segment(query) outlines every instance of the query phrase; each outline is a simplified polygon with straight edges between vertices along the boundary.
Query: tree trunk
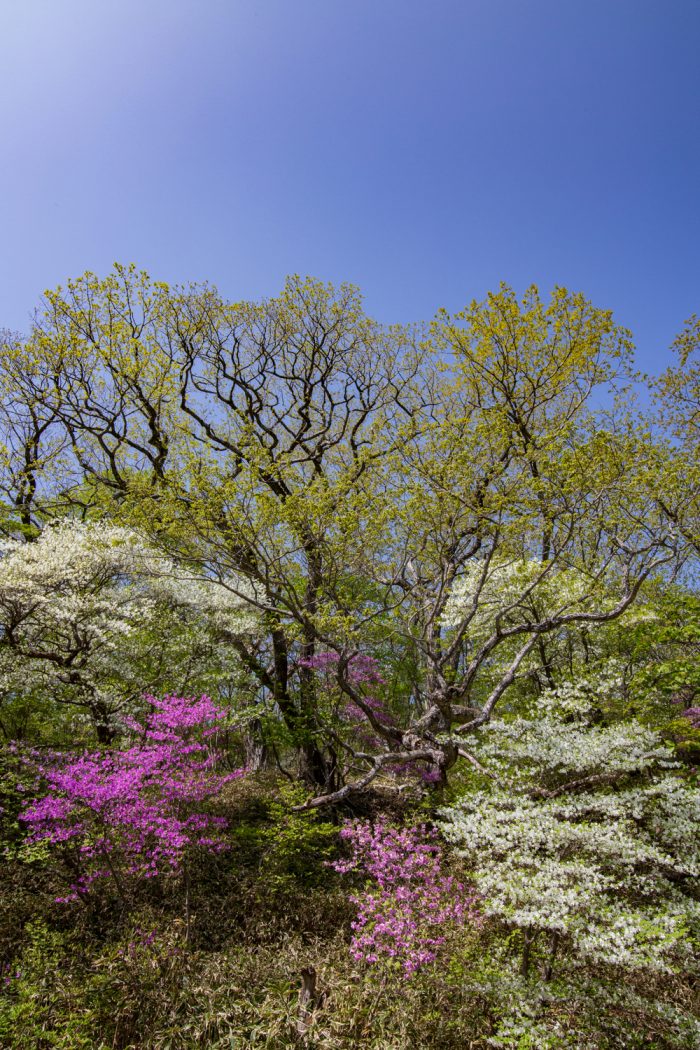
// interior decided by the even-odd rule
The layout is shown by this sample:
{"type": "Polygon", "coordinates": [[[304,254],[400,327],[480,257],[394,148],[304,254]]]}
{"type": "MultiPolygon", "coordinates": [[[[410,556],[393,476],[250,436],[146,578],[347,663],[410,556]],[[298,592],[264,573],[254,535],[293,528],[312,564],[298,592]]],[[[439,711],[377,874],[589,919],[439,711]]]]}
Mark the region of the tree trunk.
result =
{"type": "Polygon", "coordinates": [[[250,721],[243,732],[243,741],[245,753],[245,767],[250,772],[258,772],[269,765],[270,758],[267,745],[264,739],[261,720],[256,718],[250,721]]]}
{"type": "Polygon", "coordinates": [[[522,978],[527,978],[529,974],[531,954],[531,951],[537,936],[536,932],[528,930],[523,931],[524,940],[519,973],[522,978]]]}

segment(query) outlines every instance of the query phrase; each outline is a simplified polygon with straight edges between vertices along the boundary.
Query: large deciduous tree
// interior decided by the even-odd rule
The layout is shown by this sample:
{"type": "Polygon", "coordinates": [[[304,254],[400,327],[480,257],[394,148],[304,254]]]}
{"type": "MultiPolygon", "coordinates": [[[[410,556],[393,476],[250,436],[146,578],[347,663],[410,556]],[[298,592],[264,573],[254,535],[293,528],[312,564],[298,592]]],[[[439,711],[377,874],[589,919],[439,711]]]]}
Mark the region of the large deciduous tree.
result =
{"type": "Polygon", "coordinates": [[[660,444],[654,465],[654,486],[661,509],[688,545],[695,560],[700,553],[700,317],[693,315],[686,322],[682,331],[673,342],[672,349],[676,356],[676,362],[651,384],[659,414],[657,420],[668,440],[660,444]]]}
{"type": "Polygon", "coordinates": [[[427,331],[382,326],[365,316],[357,290],[292,277],[279,297],[259,303],[229,303],[212,287],[172,288],[121,266],[104,280],[89,274],[50,294],[29,343],[17,348],[4,381],[21,389],[24,409],[47,423],[40,442],[46,452],[22,467],[20,441],[11,446],[8,491],[24,493],[31,474],[31,503],[12,497],[24,527],[56,512],[109,516],[149,533],[150,541],[209,578],[241,581],[239,597],[254,600],[264,629],[256,637],[232,636],[229,642],[257,682],[271,712],[283,720],[321,801],[337,798],[400,765],[428,762],[440,781],[457,759],[467,733],[485,723],[519,675],[533,669],[552,685],[555,648],[565,634],[613,620],[628,608],[651,573],[673,565],[679,543],[647,482],[648,441],[615,410],[614,387],[629,372],[629,334],[583,297],[557,288],[547,304],[532,287],[520,301],[507,286],[454,316],[441,312],[427,331]],[[338,688],[369,725],[371,744],[359,745],[320,692],[313,658],[331,652],[338,688]],[[403,683],[391,718],[378,716],[376,700],[349,670],[360,652],[386,660],[385,677],[403,683]],[[61,462],[61,471],[41,472],[50,457],[61,462]]]}
{"type": "Polygon", "coordinates": [[[316,619],[339,580],[346,589],[358,586],[358,569],[348,562],[349,545],[356,551],[358,528],[376,529],[366,507],[377,486],[377,467],[415,426],[414,406],[422,390],[417,378],[419,357],[404,330],[379,326],[364,315],[357,290],[292,278],[278,298],[262,303],[227,303],[212,287],[171,288],[119,266],[105,281],[88,275],[46,296],[45,310],[28,345],[17,350],[23,356],[22,381],[30,385],[27,400],[38,406],[68,450],[61,495],[67,511],[115,516],[150,532],[154,540],[215,576],[239,574],[254,587],[267,629],[262,643],[231,642],[284,721],[303,756],[307,774],[315,783],[331,783],[335,775],[332,752],[319,740],[314,675],[296,659],[313,656],[318,633],[316,619]]]}
{"type": "Polygon", "coordinates": [[[442,779],[460,752],[469,757],[464,737],[486,723],[520,674],[531,674],[534,658],[545,684],[553,685],[553,652],[565,636],[615,620],[628,609],[651,574],[675,566],[680,548],[649,487],[646,465],[650,447],[644,432],[636,430],[615,407],[616,387],[629,373],[631,348],[628,333],[579,295],[556,289],[547,305],[533,287],[520,301],[507,286],[453,317],[440,313],[432,326],[429,344],[445,363],[436,407],[426,406],[424,426],[398,450],[392,465],[401,479],[390,526],[367,575],[385,588],[382,612],[392,632],[417,654],[410,717],[399,727],[372,723],[385,745],[384,752],[359,756],[368,769],[359,782],[366,782],[398,759],[429,758],[442,779]]]}

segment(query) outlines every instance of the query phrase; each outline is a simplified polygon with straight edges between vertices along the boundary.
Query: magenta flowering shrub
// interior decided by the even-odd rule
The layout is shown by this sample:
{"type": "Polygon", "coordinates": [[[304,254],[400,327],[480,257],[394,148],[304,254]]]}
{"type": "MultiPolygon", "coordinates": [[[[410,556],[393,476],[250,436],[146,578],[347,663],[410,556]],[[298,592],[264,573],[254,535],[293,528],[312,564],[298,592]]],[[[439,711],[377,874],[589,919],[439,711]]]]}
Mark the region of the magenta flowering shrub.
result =
{"type": "Polygon", "coordinates": [[[351,858],[331,863],[334,870],[343,873],[354,870],[364,873],[371,881],[364,891],[350,897],[359,910],[352,927],[351,953],[356,960],[376,963],[382,960],[396,960],[408,977],[435,959],[439,948],[444,942],[448,924],[480,923],[477,893],[442,872],[442,852],[435,831],[423,826],[401,829],[389,828],[381,818],[373,824],[355,820],[341,830],[341,837],[351,848],[351,858]]]}
{"type": "MultiPolygon", "coordinates": [[[[372,694],[371,687],[385,685],[386,683],[380,672],[378,663],[373,657],[363,654],[356,654],[348,660],[346,673],[348,682],[354,687],[362,689],[364,701],[371,710],[379,722],[385,725],[395,725],[394,720],[381,699],[372,694]]],[[[323,652],[298,661],[299,666],[314,670],[325,679],[326,688],[330,690],[337,684],[338,667],[340,660],[339,654],[332,652],[323,652]]],[[[352,701],[348,701],[341,710],[341,717],[348,723],[364,722],[365,713],[352,701]]]]}
{"type": "Polygon", "coordinates": [[[86,752],[80,755],[32,752],[27,759],[46,792],[26,807],[20,817],[30,828],[30,841],[50,843],[64,850],[64,856],[76,873],[70,894],[60,900],[77,900],[97,878],[111,876],[121,893],[123,875],[149,878],[164,872],[178,873],[190,848],[201,847],[214,853],[226,847],[221,835],[227,821],[202,811],[201,804],[219,794],[225,783],[243,775],[244,769],[224,774],[217,772],[217,756],[212,739],[226,712],[205,695],[199,699],[168,696],[161,699],[148,696],[152,709],[144,724],[129,719],[128,726],[139,737],[132,746],[119,750],[86,752]]]}
{"type": "Polygon", "coordinates": [[[696,706],[691,706],[685,707],[689,700],[688,691],[692,695],[692,691],[681,690],[678,696],[672,699],[672,703],[677,706],[684,706],[684,710],[680,712],[681,717],[685,718],[693,729],[700,729],[700,707],[696,706]]]}
{"type": "MultiPolygon", "coordinates": [[[[385,684],[376,659],[366,654],[357,653],[348,659],[347,674],[348,680],[355,685],[366,683],[373,684],[385,684]]],[[[299,666],[307,667],[322,672],[328,673],[330,677],[335,678],[340,658],[339,653],[328,651],[315,654],[308,658],[301,658],[298,662],[299,666]]]]}
{"type": "Polygon", "coordinates": [[[696,707],[689,707],[682,712],[683,716],[688,719],[693,728],[700,729],[700,707],[694,706],[696,707]]]}
{"type": "MultiPolygon", "coordinates": [[[[346,672],[348,683],[361,690],[364,703],[378,723],[387,727],[394,727],[398,724],[382,699],[373,694],[373,687],[386,685],[386,680],[382,677],[377,660],[369,655],[357,653],[349,659],[346,672]]],[[[353,732],[362,745],[371,750],[382,749],[382,742],[369,723],[365,712],[352,700],[347,700],[339,710],[339,717],[353,732]]],[[[299,666],[314,670],[323,678],[326,689],[330,691],[338,685],[338,665],[341,657],[336,652],[323,652],[298,661],[299,666]]],[[[441,778],[440,772],[426,767],[424,763],[412,762],[398,762],[385,764],[386,771],[395,774],[406,774],[419,777],[425,784],[438,782],[441,778]]]]}

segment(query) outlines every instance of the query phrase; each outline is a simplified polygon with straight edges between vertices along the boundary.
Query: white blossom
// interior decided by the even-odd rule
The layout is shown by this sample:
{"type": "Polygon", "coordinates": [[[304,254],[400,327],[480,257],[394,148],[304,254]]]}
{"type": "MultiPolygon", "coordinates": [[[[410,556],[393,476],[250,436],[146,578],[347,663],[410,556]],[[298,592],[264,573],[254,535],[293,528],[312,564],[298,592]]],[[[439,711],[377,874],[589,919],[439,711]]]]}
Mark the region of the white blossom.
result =
{"type": "MultiPolygon", "coordinates": [[[[534,608],[540,616],[562,613],[589,611],[592,594],[600,589],[580,571],[546,563],[535,559],[515,558],[511,560],[494,559],[488,565],[478,559],[469,562],[464,572],[454,584],[441,619],[444,627],[458,627],[469,616],[469,635],[475,638],[490,632],[497,616],[507,617],[508,622],[520,622],[525,615],[531,617],[534,608]]],[[[598,608],[603,608],[599,597],[598,608]]]]}
{"type": "Polygon", "coordinates": [[[485,911],[514,927],[562,936],[576,956],[629,967],[668,971],[690,952],[686,934],[700,924],[700,839],[700,792],[680,779],[672,754],[653,732],[635,722],[600,726],[586,716],[581,691],[578,695],[578,713],[571,714],[571,696],[549,696],[541,716],[494,722],[484,730],[474,751],[485,768],[496,777],[492,787],[473,792],[443,813],[443,832],[473,867],[473,878],[485,901],[485,911]]]}
{"type": "Polygon", "coordinates": [[[229,677],[238,663],[224,636],[255,633],[260,626],[253,588],[244,580],[217,581],[181,568],[169,557],[154,549],[137,531],[103,522],[83,523],[68,521],[45,528],[34,542],[0,541],[0,695],[10,699],[30,692],[90,710],[94,722],[104,726],[124,704],[154,685],[149,676],[157,672],[168,688],[180,689],[198,667],[201,687],[207,686],[215,669],[229,677]]]}

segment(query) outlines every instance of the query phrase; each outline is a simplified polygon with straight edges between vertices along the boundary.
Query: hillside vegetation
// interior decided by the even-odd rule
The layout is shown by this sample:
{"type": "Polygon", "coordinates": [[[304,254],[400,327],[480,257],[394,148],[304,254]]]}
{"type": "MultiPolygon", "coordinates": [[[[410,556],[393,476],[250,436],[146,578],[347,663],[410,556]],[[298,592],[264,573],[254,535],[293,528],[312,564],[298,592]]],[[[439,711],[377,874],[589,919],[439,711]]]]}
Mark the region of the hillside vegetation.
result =
{"type": "Polygon", "coordinates": [[[10,1048],[375,1048],[686,1049],[700,1046],[700,787],[700,595],[696,584],[700,545],[700,323],[692,317],[676,339],[672,366],[652,381],[635,374],[631,334],[579,293],[500,290],[421,326],[382,325],[366,316],[358,289],[291,277],[278,298],[229,303],[211,286],[170,287],[131,267],[118,266],[104,279],[89,273],[46,295],[28,336],[3,333],[0,360],[0,871],[0,1045],[10,1048]]]}

